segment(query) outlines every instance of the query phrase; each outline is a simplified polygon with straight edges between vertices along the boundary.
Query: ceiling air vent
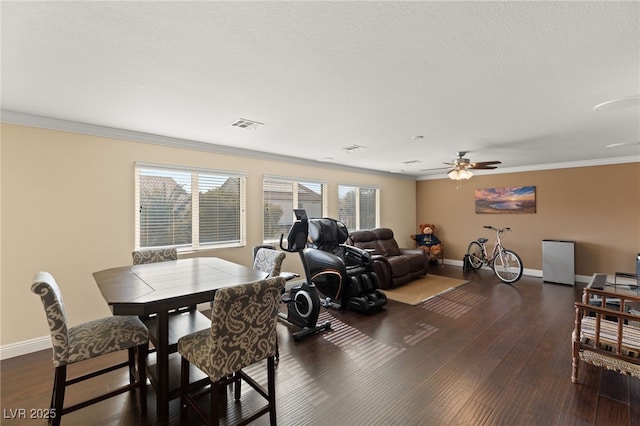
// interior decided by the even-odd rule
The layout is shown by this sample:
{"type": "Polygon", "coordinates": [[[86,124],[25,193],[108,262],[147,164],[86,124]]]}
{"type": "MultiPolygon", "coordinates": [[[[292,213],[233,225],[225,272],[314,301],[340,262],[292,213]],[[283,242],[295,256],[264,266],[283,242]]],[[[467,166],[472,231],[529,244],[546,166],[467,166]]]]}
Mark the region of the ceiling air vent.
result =
{"type": "Polygon", "coordinates": [[[341,148],[347,153],[351,153],[359,151],[366,148],[365,146],[357,145],[358,144],[354,144],[346,147],[341,148]]]}
{"type": "Polygon", "coordinates": [[[244,129],[256,129],[260,126],[264,125],[264,123],[259,122],[251,120],[240,118],[231,124],[232,127],[236,127],[244,129]]]}

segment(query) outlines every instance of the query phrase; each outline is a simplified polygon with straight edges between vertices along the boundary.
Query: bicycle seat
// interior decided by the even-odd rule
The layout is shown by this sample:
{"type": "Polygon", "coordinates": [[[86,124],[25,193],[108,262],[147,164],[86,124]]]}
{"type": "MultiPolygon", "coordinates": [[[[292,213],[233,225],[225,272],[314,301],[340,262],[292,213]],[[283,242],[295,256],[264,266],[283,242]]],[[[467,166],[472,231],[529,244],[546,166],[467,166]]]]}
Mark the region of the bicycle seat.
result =
{"type": "Polygon", "coordinates": [[[478,242],[482,244],[486,243],[487,241],[488,243],[488,238],[478,238],[478,242]]]}

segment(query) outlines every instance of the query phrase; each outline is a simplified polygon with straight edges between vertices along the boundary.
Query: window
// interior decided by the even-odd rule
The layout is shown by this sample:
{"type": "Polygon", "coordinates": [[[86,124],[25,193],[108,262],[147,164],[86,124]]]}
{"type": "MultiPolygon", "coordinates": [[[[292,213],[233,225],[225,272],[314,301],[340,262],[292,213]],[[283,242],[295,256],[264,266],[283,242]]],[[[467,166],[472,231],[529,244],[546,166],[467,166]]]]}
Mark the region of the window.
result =
{"type": "Polygon", "coordinates": [[[264,228],[263,238],[265,242],[278,240],[282,234],[287,235],[293,222],[293,209],[305,209],[309,218],[316,218],[325,216],[325,185],[320,182],[297,181],[285,178],[271,177],[265,177],[263,181],[264,216],[264,228]]]}
{"type": "Polygon", "coordinates": [[[345,224],[349,230],[370,229],[375,228],[379,226],[378,218],[379,204],[379,189],[370,187],[362,187],[343,185],[339,185],[338,189],[339,199],[339,220],[345,224]]]}
{"type": "Polygon", "coordinates": [[[136,229],[135,244],[136,248],[173,247],[192,249],[245,245],[245,214],[244,210],[245,190],[245,175],[209,170],[199,170],[170,166],[148,165],[137,163],[135,170],[136,216],[136,229]]]}

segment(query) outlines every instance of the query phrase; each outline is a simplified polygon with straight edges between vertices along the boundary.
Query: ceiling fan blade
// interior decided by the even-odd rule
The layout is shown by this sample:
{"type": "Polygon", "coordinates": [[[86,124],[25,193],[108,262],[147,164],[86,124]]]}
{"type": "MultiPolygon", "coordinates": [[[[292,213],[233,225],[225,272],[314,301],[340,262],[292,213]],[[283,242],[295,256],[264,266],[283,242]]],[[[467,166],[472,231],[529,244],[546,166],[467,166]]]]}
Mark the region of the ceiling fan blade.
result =
{"type": "Polygon", "coordinates": [[[498,166],[485,165],[482,165],[478,166],[472,166],[468,168],[476,170],[481,170],[496,169],[497,167],[498,166]]]}
{"type": "Polygon", "coordinates": [[[490,165],[501,164],[501,161],[487,161],[483,162],[475,162],[470,164],[470,166],[475,168],[490,165]]]}

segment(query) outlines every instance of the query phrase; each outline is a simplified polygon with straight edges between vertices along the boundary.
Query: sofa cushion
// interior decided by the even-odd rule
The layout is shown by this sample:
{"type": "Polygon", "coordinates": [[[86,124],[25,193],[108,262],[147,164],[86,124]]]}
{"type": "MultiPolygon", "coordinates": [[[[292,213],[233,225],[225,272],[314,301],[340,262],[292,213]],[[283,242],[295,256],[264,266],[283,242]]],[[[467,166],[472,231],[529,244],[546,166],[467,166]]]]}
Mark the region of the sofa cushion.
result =
{"type": "Polygon", "coordinates": [[[387,240],[394,239],[394,235],[392,230],[389,228],[377,228],[370,231],[374,234],[375,239],[382,240],[387,240]]]}
{"type": "Polygon", "coordinates": [[[422,249],[400,249],[394,237],[393,231],[388,228],[377,228],[370,230],[351,231],[347,244],[363,249],[373,250],[372,255],[373,264],[380,283],[381,288],[392,288],[401,285],[426,274],[428,266],[428,260],[422,249]]]}
{"type": "Polygon", "coordinates": [[[353,231],[349,237],[349,244],[364,250],[374,250],[372,254],[382,254],[379,250],[375,234],[369,230],[353,231]]]}
{"type": "Polygon", "coordinates": [[[399,256],[401,253],[398,244],[393,238],[392,240],[377,240],[378,248],[379,253],[386,257],[390,257],[399,256]]]}
{"type": "Polygon", "coordinates": [[[396,241],[393,236],[393,231],[388,228],[377,228],[371,231],[375,236],[378,245],[378,249],[381,254],[387,257],[392,256],[399,256],[401,253],[400,249],[396,241]]]}

